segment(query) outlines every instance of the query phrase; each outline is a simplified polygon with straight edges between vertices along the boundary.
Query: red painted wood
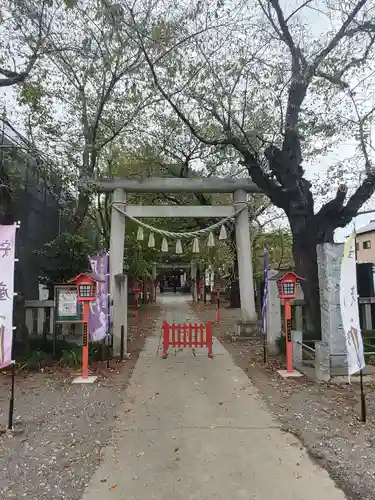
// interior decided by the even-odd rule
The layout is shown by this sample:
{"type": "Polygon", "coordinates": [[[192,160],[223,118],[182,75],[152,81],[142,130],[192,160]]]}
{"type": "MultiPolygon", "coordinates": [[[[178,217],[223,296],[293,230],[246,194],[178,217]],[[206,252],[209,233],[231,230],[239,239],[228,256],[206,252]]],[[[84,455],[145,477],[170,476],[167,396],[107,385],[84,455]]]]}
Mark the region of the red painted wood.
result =
{"type": "Polygon", "coordinates": [[[192,348],[201,347],[199,348],[208,347],[208,355],[211,359],[213,357],[212,350],[213,337],[212,326],[212,320],[205,324],[199,323],[172,323],[170,324],[166,321],[164,321],[162,327],[162,357],[167,358],[169,346],[175,347],[187,347],[192,348]]]}
{"type": "Polygon", "coordinates": [[[202,347],[203,348],[205,344],[204,337],[205,329],[203,324],[200,324],[199,327],[199,341],[200,347],[202,347]]]}
{"type": "Polygon", "coordinates": [[[162,356],[164,360],[167,357],[169,345],[169,324],[165,321],[164,320],[162,328],[163,341],[162,356]]]}

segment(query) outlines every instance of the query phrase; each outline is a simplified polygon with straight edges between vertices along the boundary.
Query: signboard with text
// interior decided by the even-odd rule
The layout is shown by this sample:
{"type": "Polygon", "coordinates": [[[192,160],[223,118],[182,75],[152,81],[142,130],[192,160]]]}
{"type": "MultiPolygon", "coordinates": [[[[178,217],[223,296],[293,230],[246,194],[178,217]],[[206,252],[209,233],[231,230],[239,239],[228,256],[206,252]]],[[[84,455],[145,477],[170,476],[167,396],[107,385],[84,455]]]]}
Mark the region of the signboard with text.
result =
{"type": "Polygon", "coordinates": [[[83,318],[82,313],[82,306],[77,300],[77,289],[75,285],[56,285],[55,288],[55,296],[56,318],[56,323],[78,323],[82,322],[83,318]]]}

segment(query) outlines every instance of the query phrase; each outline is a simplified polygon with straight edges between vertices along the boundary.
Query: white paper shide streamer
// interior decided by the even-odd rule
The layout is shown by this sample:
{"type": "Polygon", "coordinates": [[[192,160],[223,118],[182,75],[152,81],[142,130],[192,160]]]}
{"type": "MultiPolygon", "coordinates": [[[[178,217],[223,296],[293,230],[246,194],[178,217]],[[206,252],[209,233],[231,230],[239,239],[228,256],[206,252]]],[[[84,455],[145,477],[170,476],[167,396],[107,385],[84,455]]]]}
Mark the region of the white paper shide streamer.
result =
{"type": "Polygon", "coordinates": [[[340,305],[342,321],[345,336],[347,352],[348,370],[349,377],[358,372],[365,367],[364,351],[360,326],[358,304],[358,298],[356,276],[355,237],[355,232],[348,239],[345,244],[343,258],[341,266],[340,287],[340,305]]]}
{"type": "Polygon", "coordinates": [[[207,247],[211,248],[215,246],[215,240],[213,232],[211,231],[209,234],[207,243],[207,247]]]}
{"type": "Polygon", "coordinates": [[[176,245],[175,252],[177,254],[182,254],[183,252],[181,239],[179,239],[176,241],[176,245]]]}
{"type": "Polygon", "coordinates": [[[144,239],[144,231],[142,226],[138,226],[137,235],[137,241],[143,241],[144,239]]]}
{"type": "Polygon", "coordinates": [[[155,237],[153,232],[151,232],[149,236],[148,243],[148,247],[151,248],[155,248],[155,237]]]}
{"type": "Polygon", "coordinates": [[[162,242],[161,251],[166,253],[167,251],[168,253],[168,242],[167,238],[163,237],[162,242]]]}
{"type": "Polygon", "coordinates": [[[194,253],[199,253],[199,240],[198,238],[194,238],[193,242],[192,251],[194,253]]]}
{"type": "Polygon", "coordinates": [[[227,234],[226,229],[224,223],[221,227],[219,235],[219,240],[226,240],[227,238],[227,234]]]}

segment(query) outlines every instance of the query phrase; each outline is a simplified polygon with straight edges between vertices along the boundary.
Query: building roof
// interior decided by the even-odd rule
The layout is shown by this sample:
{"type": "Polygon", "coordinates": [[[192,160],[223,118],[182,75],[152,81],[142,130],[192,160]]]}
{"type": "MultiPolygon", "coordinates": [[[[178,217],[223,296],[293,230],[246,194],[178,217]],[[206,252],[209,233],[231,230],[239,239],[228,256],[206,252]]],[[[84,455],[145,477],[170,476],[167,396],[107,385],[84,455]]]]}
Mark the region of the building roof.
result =
{"type": "Polygon", "coordinates": [[[370,223],[361,228],[356,231],[357,236],[358,235],[370,232],[374,232],[375,230],[375,220],[371,220],[370,223]]]}

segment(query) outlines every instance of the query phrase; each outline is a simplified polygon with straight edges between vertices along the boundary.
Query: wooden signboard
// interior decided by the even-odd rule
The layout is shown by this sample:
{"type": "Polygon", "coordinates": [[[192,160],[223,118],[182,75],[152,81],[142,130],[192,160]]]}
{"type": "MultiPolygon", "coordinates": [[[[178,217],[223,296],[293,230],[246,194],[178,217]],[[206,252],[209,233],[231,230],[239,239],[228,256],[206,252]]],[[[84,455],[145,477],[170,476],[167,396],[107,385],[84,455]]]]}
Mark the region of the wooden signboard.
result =
{"type": "Polygon", "coordinates": [[[80,323],[83,321],[82,304],[77,301],[77,289],[75,285],[55,285],[55,299],[56,323],[80,323]]]}

